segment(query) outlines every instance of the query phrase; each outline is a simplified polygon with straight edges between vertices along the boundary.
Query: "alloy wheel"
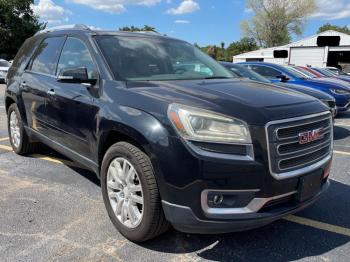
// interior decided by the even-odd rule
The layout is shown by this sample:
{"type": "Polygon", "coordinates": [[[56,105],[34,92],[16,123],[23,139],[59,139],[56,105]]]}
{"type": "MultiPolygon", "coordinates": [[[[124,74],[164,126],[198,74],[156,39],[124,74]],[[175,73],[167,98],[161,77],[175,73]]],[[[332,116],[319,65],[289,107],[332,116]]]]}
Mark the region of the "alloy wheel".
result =
{"type": "Polygon", "coordinates": [[[19,123],[17,115],[15,111],[12,111],[10,115],[10,137],[13,144],[17,149],[20,145],[21,137],[19,123]]]}
{"type": "Polygon", "coordinates": [[[112,160],[109,166],[107,174],[107,187],[108,197],[114,213],[119,221],[125,226],[129,228],[135,228],[141,223],[144,209],[144,202],[142,188],[139,177],[136,170],[132,164],[124,158],[120,157],[112,160]]]}

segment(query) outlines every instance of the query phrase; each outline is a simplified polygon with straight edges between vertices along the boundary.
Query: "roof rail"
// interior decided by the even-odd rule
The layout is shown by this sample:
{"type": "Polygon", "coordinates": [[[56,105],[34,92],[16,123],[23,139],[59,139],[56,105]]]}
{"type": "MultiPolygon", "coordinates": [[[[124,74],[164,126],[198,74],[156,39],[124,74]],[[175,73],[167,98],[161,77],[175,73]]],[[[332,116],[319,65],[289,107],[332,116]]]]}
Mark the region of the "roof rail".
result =
{"type": "Polygon", "coordinates": [[[84,30],[91,30],[88,26],[81,24],[70,24],[72,25],[67,25],[57,26],[45,29],[40,31],[35,34],[36,35],[49,32],[61,30],[77,29],[84,30]]]}
{"type": "Polygon", "coordinates": [[[135,33],[144,34],[157,35],[161,35],[160,33],[153,31],[120,31],[123,32],[128,32],[135,33]]]}

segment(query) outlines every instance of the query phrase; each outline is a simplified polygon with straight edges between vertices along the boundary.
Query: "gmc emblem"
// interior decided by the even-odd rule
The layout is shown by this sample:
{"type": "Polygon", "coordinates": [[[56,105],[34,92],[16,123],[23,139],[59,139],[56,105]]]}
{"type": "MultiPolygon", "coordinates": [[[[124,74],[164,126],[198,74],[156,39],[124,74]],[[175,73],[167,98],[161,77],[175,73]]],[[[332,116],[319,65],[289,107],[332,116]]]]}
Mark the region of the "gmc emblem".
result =
{"type": "Polygon", "coordinates": [[[323,138],[324,136],[323,132],[323,128],[319,128],[311,131],[308,131],[301,133],[298,134],[299,142],[299,144],[306,144],[323,138]]]}

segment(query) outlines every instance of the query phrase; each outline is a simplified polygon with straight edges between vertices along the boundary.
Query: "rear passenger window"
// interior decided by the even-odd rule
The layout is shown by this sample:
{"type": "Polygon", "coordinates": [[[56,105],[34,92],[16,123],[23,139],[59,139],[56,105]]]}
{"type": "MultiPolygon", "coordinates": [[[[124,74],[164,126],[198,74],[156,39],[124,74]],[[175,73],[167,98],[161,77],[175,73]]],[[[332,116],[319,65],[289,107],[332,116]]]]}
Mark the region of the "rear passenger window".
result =
{"type": "Polygon", "coordinates": [[[257,73],[269,79],[276,79],[277,77],[278,76],[282,74],[282,73],[272,68],[263,66],[251,66],[251,69],[255,71],[257,73]]]}
{"type": "Polygon", "coordinates": [[[47,74],[51,75],[55,75],[56,71],[57,63],[59,54],[60,54],[63,43],[64,43],[65,37],[51,37],[44,40],[38,47],[34,55],[30,66],[30,70],[35,72],[47,74]]]}

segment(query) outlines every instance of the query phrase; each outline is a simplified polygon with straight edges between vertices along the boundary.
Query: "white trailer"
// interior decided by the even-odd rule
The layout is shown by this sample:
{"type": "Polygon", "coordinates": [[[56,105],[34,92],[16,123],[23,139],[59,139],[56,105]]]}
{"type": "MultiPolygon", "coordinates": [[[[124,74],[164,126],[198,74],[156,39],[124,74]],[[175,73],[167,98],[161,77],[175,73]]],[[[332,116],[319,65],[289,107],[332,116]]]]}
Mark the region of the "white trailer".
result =
{"type": "Polygon", "coordinates": [[[290,64],[300,66],[311,66],[316,67],[337,66],[341,65],[342,66],[350,65],[350,35],[349,35],[332,30],[330,30],[325,32],[300,40],[284,46],[262,49],[238,55],[233,57],[233,62],[259,61],[264,62],[270,62],[278,64],[290,64]],[[276,56],[276,52],[280,54],[282,50],[287,55],[283,57],[276,56]]]}

